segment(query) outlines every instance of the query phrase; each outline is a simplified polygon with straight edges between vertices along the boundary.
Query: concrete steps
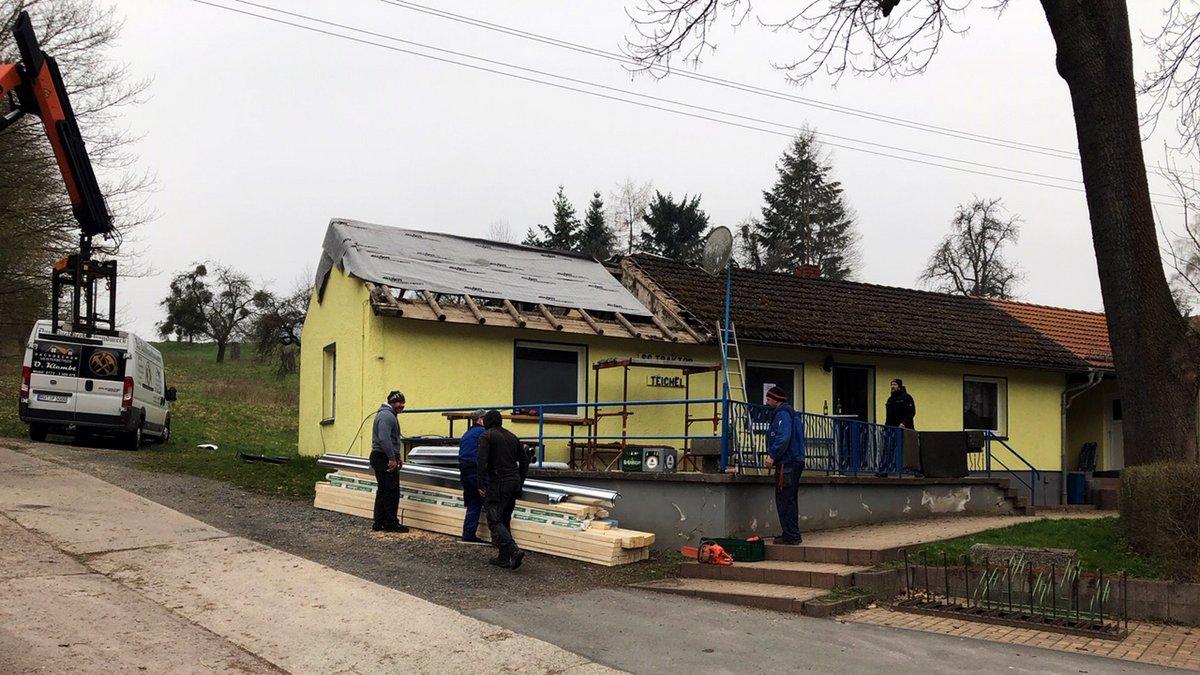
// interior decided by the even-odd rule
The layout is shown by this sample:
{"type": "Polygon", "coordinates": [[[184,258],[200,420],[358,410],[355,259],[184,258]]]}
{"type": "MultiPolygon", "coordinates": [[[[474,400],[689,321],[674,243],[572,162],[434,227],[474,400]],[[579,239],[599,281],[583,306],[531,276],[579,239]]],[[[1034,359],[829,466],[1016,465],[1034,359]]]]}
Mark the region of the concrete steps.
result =
{"type": "Polygon", "coordinates": [[[868,596],[830,599],[828,589],[779,584],[773,584],[712,579],[680,578],[634,584],[633,587],[652,591],[700,598],[742,606],[815,616],[827,616],[857,607],[860,602],[874,601],[868,596]]]}
{"type": "Polygon", "coordinates": [[[867,566],[856,566],[841,564],[800,562],[775,560],[757,562],[736,562],[731,566],[708,565],[695,562],[680,563],[680,577],[691,579],[704,579],[816,588],[821,589],[846,588],[854,585],[854,573],[871,569],[867,566]]]}
{"type": "Polygon", "coordinates": [[[909,547],[901,546],[879,549],[830,547],[804,545],[786,546],[766,544],[766,558],[770,561],[785,561],[857,566],[870,566],[902,558],[901,551],[909,547]]]}

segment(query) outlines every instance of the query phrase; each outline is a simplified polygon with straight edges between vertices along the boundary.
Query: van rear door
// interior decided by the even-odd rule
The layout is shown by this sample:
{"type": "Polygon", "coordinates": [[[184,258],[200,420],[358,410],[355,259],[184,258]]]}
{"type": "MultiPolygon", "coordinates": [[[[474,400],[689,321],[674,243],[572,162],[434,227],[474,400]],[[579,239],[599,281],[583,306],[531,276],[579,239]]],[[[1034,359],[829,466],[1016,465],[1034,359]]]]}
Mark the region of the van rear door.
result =
{"type": "Polygon", "coordinates": [[[109,345],[90,345],[82,348],[75,407],[76,421],[82,423],[106,422],[111,423],[120,417],[126,364],[126,351],[109,345]]]}
{"type": "Polygon", "coordinates": [[[78,379],[82,352],[85,346],[71,342],[39,337],[34,343],[30,368],[30,408],[51,411],[65,415],[62,419],[73,419],[76,408],[78,379]]]}

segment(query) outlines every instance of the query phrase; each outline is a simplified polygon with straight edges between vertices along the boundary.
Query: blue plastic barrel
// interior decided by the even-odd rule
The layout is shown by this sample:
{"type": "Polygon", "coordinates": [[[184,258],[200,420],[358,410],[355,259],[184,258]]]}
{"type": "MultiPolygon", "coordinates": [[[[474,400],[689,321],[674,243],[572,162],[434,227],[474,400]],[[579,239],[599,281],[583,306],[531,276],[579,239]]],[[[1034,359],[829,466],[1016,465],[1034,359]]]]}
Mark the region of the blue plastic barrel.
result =
{"type": "Polygon", "coordinates": [[[1082,472],[1071,472],[1067,474],[1067,503],[1073,505],[1085,504],[1086,490],[1086,474],[1082,472]]]}

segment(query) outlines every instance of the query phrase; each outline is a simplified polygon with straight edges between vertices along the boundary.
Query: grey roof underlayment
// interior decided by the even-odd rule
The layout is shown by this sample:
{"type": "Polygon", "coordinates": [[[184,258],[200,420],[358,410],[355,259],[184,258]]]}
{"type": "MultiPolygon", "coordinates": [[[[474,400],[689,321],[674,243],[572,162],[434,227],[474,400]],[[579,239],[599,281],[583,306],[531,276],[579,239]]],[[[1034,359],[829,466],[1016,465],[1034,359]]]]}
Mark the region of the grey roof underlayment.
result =
{"type": "Polygon", "coordinates": [[[650,312],[599,263],[587,256],[439,233],[404,229],[342,219],[332,219],[328,227],[315,281],[320,299],[329,274],[335,265],[359,279],[399,289],[497,299],[648,317],[650,312]]]}

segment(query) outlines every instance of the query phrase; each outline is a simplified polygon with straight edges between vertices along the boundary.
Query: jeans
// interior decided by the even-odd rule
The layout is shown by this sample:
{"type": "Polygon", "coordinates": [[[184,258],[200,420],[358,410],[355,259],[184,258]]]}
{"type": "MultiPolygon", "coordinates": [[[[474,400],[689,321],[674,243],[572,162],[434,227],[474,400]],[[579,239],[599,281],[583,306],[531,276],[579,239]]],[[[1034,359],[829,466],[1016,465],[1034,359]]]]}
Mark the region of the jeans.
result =
{"type": "Polygon", "coordinates": [[[477,531],[484,502],[484,498],[479,493],[479,485],[478,474],[474,469],[468,470],[460,469],[460,478],[466,510],[463,527],[463,539],[473,540],[478,538],[477,531]]]}
{"type": "Polygon", "coordinates": [[[800,480],[804,467],[803,462],[791,462],[776,466],[776,487],[775,498],[783,539],[798,540],[802,536],[799,527],[798,494],[800,480]]]}
{"type": "Polygon", "coordinates": [[[377,483],[373,514],[375,527],[381,528],[399,525],[398,516],[398,506],[400,494],[399,470],[387,471],[388,458],[385,452],[372,451],[369,457],[370,465],[374,471],[377,483]]]}

